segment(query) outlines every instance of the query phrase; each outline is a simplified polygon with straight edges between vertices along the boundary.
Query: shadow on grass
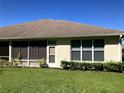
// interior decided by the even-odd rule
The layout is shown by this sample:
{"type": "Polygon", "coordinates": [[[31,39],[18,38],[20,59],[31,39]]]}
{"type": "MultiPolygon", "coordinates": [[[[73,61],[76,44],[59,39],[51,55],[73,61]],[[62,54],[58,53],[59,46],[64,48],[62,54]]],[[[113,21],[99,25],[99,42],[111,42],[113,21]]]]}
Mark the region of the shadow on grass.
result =
{"type": "Polygon", "coordinates": [[[2,75],[2,69],[0,67],[0,75],[2,75]]]}

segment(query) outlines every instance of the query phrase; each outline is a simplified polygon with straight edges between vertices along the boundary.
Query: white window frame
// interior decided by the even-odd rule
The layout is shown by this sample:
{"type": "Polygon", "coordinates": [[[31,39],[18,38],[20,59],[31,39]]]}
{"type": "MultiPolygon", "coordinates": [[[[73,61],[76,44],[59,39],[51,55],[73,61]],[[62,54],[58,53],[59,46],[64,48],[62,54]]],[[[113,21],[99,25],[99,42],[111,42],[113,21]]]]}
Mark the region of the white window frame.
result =
{"type": "MultiPolygon", "coordinates": [[[[91,62],[94,62],[95,60],[94,56],[95,58],[94,53],[96,51],[103,51],[104,53],[104,47],[102,48],[98,48],[100,47],[96,48],[94,46],[94,40],[97,40],[95,39],[91,39],[92,41],[92,47],[90,48],[83,48],[82,46],[82,42],[83,38],[81,41],[80,39],[80,44],[81,46],[78,48],[72,48],[71,46],[71,54],[73,50],[74,51],[79,51],[80,53],[80,60],[79,61],[86,61],[88,60],[83,60],[82,57],[83,50],[84,51],[91,51],[92,53],[92,58],[91,62]]],[[[84,39],[86,40],[91,40],[89,39],[84,39]]],[[[103,40],[104,40],[104,39],[103,38],[103,40]]],[[[71,41],[72,41],[72,40],[71,39],[71,41]]],[[[72,58],[71,57],[71,59],[72,59],[72,58]]],[[[105,58],[104,57],[104,59],[105,59],[105,58]]]]}

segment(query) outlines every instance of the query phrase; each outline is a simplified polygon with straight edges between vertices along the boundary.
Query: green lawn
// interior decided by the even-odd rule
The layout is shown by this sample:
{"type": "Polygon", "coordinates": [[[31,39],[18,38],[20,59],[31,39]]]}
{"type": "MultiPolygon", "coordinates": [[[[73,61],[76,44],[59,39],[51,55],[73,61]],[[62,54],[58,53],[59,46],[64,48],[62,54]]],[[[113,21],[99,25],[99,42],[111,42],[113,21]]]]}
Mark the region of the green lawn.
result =
{"type": "Polygon", "coordinates": [[[124,74],[119,73],[105,72],[91,72],[85,71],[87,72],[79,71],[69,71],[65,70],[49,69],[31,68],[5,68],[0,70],[0,93],[124,93],[124,74]]]}

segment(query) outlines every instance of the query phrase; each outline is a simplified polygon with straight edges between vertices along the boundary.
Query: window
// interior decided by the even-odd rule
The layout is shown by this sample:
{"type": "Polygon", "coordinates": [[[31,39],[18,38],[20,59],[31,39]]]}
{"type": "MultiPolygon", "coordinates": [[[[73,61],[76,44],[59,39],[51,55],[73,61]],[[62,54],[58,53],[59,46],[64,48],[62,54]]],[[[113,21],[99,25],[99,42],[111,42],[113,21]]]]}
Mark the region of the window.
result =
{"type": "Polygon", "coordinates": [[[5,57],[9,56],[9,42],[0,42],[0,56],[5,56],[3,57],[7,56],[5,57]]]}
{"type": "Polygon", "coordinates": [[[94,45],[95,49],[97,46],[98,48],[102,47],[103,49],[104,45],[104,40],[102,39],[97,39],[95,40],[94,41],[94,45]]]}
{"type": "Polygon", "coordinates": [[[92,51],[83,51],[82,54],[82,60],[87,61],[92,61],[92,51]]]}
{"type": "Polygon", "coordinates": [[[49,51],[48,49],[49,53],[48,55],[49,57],[49,63],[55,63],[55,49],[56,41],[48,41],[48,47],[49,51]]]}
{"type": "Polygon", "coordinates": [[[92,40],[82,40],[82,60],[87,61],[92,61],[92,40]]]}
{"type": "Polygon", "coordinates": [[[80,60],[80,51],[73,51],[72,50],[71,55],[72,60],[80,60]]]}
{"type": "Polygon", "coordinates": [[[55,61],[55,47],[49,47],[49,63],[54,63],[55,61]]]}
{"type": "Polygon", "coordinates": [[[49,54],[55,54],[55,47],[50,47],[49,50],[49,54]]]}
{"type": "Polygon", "coordinates": [[[104,61],[104,51],[94,51],[94,60],[97,61],[104,61]]]}
{"type": "Polygon", "coordinates": [[[80,56],[80,52],[81,42],[80,40],[72,40],[71,43],[71,48],[72,46],[71,51],[71,59],[74,60],[81,60],[80,56]]]}
{"type": "Polygon", "coordinates": [[[71,43],[71,47],[74,48],[80,48],[81,45],[80,40],[72,40],[71,43]]]}
{"type": "Polygon", "coordinates": [[[79,40],[72,40],[71,43],[71,60],[75,60],[86,61],[104,61],[104,40],[103,39],[99,39],[91,40],[85,39],[87,40],[81,40],[83,41],[79,40]]]}
{"type": "Polygon", "coordinates": [[[92,48],[92,40],[82,40],[82,47],[85,48],[92,48]]]}
{"type": "Polygon", "coordinates": [[[49,63],[55,63],[55,55],[50,55],[49,58],[49,63]]]}
{"type": "Polygon", "coordinates": [[[94,61],[104,61],[104,40],[102,39],[98,39],[94,40],[94,61]]]}

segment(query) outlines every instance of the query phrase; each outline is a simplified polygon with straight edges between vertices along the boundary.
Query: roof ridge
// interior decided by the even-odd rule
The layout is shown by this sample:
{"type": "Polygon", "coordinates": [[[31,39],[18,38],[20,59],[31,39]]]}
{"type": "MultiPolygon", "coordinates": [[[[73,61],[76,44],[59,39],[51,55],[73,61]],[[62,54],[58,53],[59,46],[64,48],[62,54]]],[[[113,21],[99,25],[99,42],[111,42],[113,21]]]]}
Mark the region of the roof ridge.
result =
{"type": "MultiPolygon", "coordinates": [[[[47,21],[52,22],[62,22],[74,24],[80,25],[84,26],[93,27],[97,29],[111,30],[115,30],[115,31],[117,30],[116,29],[109,28],[100,26],[98,26],[90,24],[80,23],[75,21],[71,21],[60,19],[42,19],[38,20],[26,22],[21,23],[8,26],[2,27],[0,27],[1,28],[3,28],[15,26],[19,26],[27,24],[33,24],[39,22],[43,22],[47,21]]],[[[124,31],[122,30],[118,30],[116,31],[124,31]]]]}

